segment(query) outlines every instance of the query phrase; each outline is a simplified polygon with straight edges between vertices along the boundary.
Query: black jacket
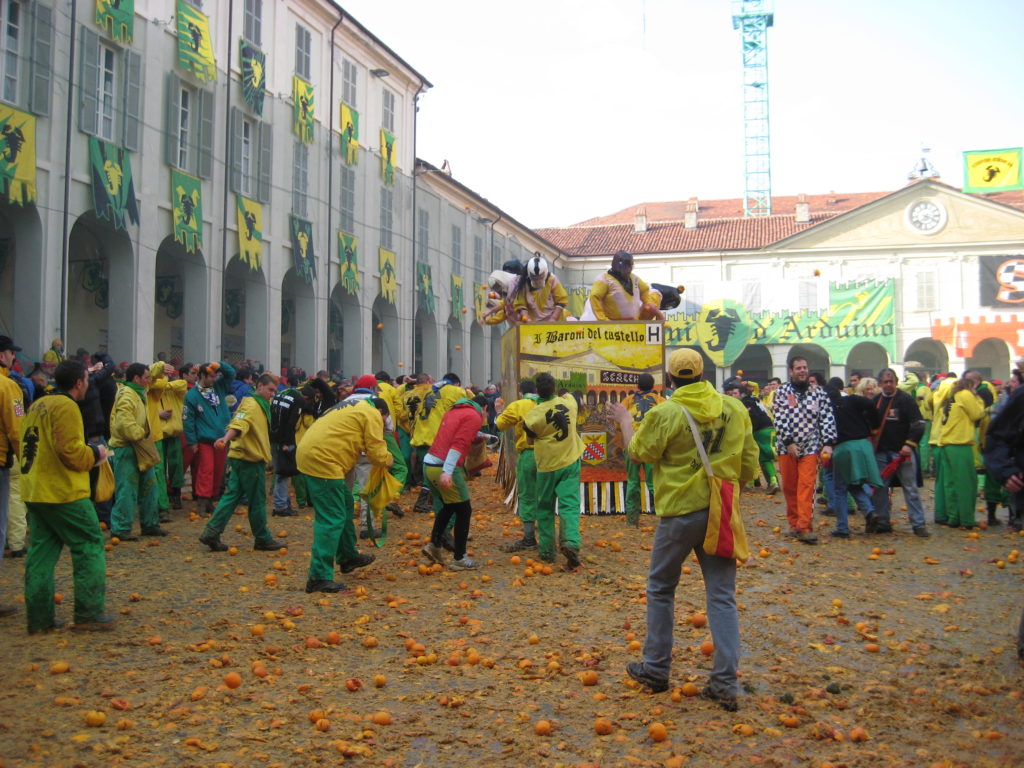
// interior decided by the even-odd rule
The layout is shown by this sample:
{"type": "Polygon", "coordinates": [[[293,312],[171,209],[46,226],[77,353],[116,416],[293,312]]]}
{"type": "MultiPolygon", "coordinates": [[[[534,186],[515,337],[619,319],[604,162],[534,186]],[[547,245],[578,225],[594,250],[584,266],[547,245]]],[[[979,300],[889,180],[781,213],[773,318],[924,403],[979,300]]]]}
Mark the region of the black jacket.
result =
{"type": "Polygon", "coordinates": [[[827,391],[832,404],[836,422],[838,434],[837,444],[853,440],[869,438],[880,422],[880,417],[873,407],[872,402],[867,398],[857,395],[843,395],[833,388],[829,387],[827,391]]]}
{"type": "Polygon", "coordinates": [[[924,435],[925,423],[915,398],[901,390],[897,390],[891,399],[879,393],[872,401],[880,419],[884,416],[876,450],[880,451],[899,452],[906,443],[916,446],[924,435]]]}
{"type": "MultiPolygon", "coordinates": [[[[112,362],[105,362],[103,369],[89,375],[89,386],[83,399],[78,403],[82,416],[85,438],[87,442],[100,438],[109,439],[109,411],[104,411],[103,395],[110,384],[116,397],[116,383],[111,379],[115,368],[112,362]]],[[[114,402],[111,398],[110,409],[114,402]]]]}
{"type": "Polygon", "coordinates": [[[747,395],[741,398],[741,401],[747,409],[750,417],[753,432],[773,427],[773,424],[770,417],[759,400],[752,395],[747,395]]]}
{"type": "Polygon", "coordinates": [[[999,483],[1004,484],[1011,476],[1024,471],[1024,387],[1018,387],[1000,412],[991,422],[987,431],[984,449],[984,460],[986,468],[999,483]]]}

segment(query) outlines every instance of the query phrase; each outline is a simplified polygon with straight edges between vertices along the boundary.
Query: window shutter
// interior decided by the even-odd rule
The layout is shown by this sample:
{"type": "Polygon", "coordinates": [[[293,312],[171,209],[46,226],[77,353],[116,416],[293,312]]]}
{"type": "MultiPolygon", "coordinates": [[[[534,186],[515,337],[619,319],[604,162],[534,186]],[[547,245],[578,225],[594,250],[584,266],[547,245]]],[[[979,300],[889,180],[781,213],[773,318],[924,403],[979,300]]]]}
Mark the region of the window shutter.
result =
{"type": "Polygon", "coordinates": [[[241,171],[242,157],[242,128],[243,116],[238,108],[232,107],[230,114],[230,130],[231,136],[230,159],[230,186],[233,191],[241,193],[242,189],[241,171]]]}
{"type": "Polygon", "coordinates": [[[142,57],[137,53],[127,49],[124,53],[125,86],[124,99],[123,141],[125,149],[133,151],[138,151],[140,144],[140,134],[142,101],[141,97],[142,89],[142,57]]]}
{"type": "Polygon", "coordinates": [[[198,93],[199,97],[198,136],[198,158],[197,175],[203,178],[211,178],[213,169],[214,119],[214,97],[212,92],[202,88],[198,93]]]}
{"type": "Polygon", "coordinates": [[[272,152],[273,147],[272,128],[270,122],[262,122],[259,126],[259,149],[257,194],[259,201],[264,203],[269,202],[271,192],[272,152]]]}
{"type": "Polygon", "coordinates": [[[301,171],[300,167],[301,159],[301,152],[300,148],[302,145],[300,141],[294,141],[293,146],[292,202],[292,211],[297,215],[305,215],[301,208],[301,171]]]}
{"type": "Polygon", "coordinates": [[[79,129],[83,132],[90,135],[96,135],[98,131],[98,105],[99,71],[98,63],[99,47],[99,36],[83,25],[82,29],[81,72],[81,80],[79,88],[79,129]]]}
{"type": "Polygon", "coordinates": [[[168,73],[166,80],[166,94],[164,139],[165,159],[166,164],[172,167],[177,167],[179,162],[178,153],[178,123],[181,107],[181,84],[179,78],[174,73],[168,73]]]}
{"type": "Polygon", "coordinates": [[[40,3],[34,3],[33,8],[33,30],[31,82],[29,101],[29,109],[37,115],[46,116],[50,115],[50,95],[52,75],[53,24],[52,9],[40,3]]]}

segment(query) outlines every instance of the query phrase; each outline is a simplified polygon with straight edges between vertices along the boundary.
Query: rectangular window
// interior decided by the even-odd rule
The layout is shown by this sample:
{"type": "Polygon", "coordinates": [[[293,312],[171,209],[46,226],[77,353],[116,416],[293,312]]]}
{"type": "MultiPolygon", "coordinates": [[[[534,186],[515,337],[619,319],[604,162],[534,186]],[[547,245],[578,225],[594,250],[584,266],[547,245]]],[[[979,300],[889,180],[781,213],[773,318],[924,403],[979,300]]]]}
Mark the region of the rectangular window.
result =
{"type": "Polygon", "coordinates": [[[492,248],[492,269],[499,269],[504,261],[504,237],[496,234],[491,233],[493,237],[492,248]]]}
{"type": "Polygon", "coordinates": [[[484,241],[482,237],[478,235],[474,235],[473,244],[473,251],[474,269],[479,276],[483,269],[483,263],[484,241]]]}
{"type": "Polygon", "coordinates": [[[382,188],[380,198],[380,247],[389,250],[393,250],[393,223],[394,195],[393,190],[386,188],[382,188]]]}
{"type": "Polygon", "coordinates": [[[295,72],[304,79],[311,82],[312,45],[311,32],[300,24],[296,24],[295,57],[295,72]]]}
{"type": "Polygon", "coordinates": [[[308,216],[309,159],[309,147],[301,142],[297,141],[294,143],[293,164],[293,198],[292,207],[295,214],[303,217],[308,216]]]}
{"type": "Polygon", "coordinates": [[[18,98],[18,87],[20,43],[22,36],[23,13],[21,3],[16,0],[0,0],[0,50],[0,98],[9,103],[16,103],[18,98]]]}
{"type": "Polygon", "coordinates": [[[356,186],[356,173],[353,169],[343,165],[341,169],[341,212],[340,225],[342,230],[350,234],[354,234],[355,230],[356,186]]]}
{"type": "Polygon", "coordinates": [[[915,286],[916,292],[916,302],[915,306],[917,311],[932,311],[936,309],[936,296],[937,290],[936,277],[936,273],[932,271],[917,273],[915,286]]]}
{"type": "Polygon", "coordinates": [[[453,264],[461,271],[462,263],[461,248],[462,250],[462,231],[460,227],[456,225],[452,225],[451,232],[451,259],[453,264]]]}
{"type": "Polygon", "coordinates": [[[384,88],[382,98],[382,127],[393,134],[395,130],[395,111],[396,99],[395,94],[386,88],[384,88]]]}
{"type": "Polygon", "coordinates": [[[177,149],[177,168],[191,170],[190,156],[191,126],[193,108],[193,92],[190,87],[182,85],[180,95],[180,105],[178,125],[177,149]]]}
{"type": "Polygon", "coordinates": [[[427,263],[429,255],[429,212],[423,209],[419,209],[418,213],[417,246],[417,259],[423,263],[427,263]]]}
{"type": "Polygon", "coordinates": [[[342,62],[343,68],[342,99],[345,103],[354,108],[358,108],[357,97],[358,70],[355,64],[347,59],[343,58],[342,62]]]}
{"type": "Polygon", "coordinates": [[[243,37],[250,42],[257,46],[261,46],[262,8],[262,0],[245,0],[243,12],[243,37]]]}
{"type": "Polygon", "coordinates": [[[253,156],[255,136],[255,126],[251,120],[243,119],[241,123],[241,132],[240,151],[241,169],[240,190],[243,195],[250,196],[252,192],[253,156]]]}
{"type": "Polygon", "coordinates": [[[110,141],[115,141],[115,135],[116,71],[116,65],[117,53],[113,48],[100,44],[98,54],[99,83],[97,112],[97,136],[110,141]]]}

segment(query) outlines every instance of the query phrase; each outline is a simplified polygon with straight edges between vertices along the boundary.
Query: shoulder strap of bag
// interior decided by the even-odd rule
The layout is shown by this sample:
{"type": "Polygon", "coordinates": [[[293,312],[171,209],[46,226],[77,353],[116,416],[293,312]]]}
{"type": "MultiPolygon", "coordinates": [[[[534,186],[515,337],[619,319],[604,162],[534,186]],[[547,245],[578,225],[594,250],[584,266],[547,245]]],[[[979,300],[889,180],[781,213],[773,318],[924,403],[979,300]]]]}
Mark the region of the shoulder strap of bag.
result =
{"type": "Polygon", "coordinates": [[[687,420],[692,434],[706,474],[709,478],[714,477],[713,470],[702,441],[695,421],[687,408],[677,401],[673,400],[671,401],[681,408],[687,420]]]}
{"type": "Polygon", "coordinates": [[[892,397],[886,398],[882,397],[887,401],[881,418],[881,422],[878,428],[871,437],[872,448],[877,451],[878,445],[886,424],[887,417],[892,404],[896,397],[896,393],[892,397]]]}

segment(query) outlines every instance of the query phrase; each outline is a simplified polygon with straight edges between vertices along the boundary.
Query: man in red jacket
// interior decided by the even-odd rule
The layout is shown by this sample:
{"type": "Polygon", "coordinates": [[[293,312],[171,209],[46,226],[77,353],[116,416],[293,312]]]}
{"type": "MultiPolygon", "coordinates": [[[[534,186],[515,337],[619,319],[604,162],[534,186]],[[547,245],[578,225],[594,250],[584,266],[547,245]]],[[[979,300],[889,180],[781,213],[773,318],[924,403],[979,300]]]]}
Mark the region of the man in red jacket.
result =
{"type": "Polygon", "coordinates": [[[455,516],[453,560],[449,567],[456,569],[477,569],[481,564],[466,556],[466,548],[472,511],[464,466],[467,454],[484,423],[482,397],[473,400],[459,399],[443,417],[439,429],[423,462],[424,475],[433,496],[435,518],[430,541],[421,551],[431,561],[444,565],[442,540],[451,518],[455,516]]]}

